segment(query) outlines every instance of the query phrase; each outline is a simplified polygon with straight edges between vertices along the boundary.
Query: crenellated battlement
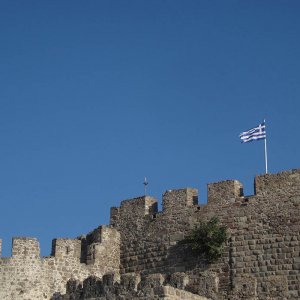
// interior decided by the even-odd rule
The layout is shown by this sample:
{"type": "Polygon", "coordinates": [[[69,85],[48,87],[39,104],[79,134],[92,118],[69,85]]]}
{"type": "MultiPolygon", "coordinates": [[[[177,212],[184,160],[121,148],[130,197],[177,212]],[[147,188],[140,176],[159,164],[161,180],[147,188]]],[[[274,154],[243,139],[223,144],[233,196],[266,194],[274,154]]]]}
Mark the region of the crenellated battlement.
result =
{"type": "Polygon", "coordinates": [[[40,257],[39,241],[35,238],[14,237],[12,244],[12,257],[0,258],[0,299],[50,299],[55,292],[65,293],[67,281],[71,278],[82,280],[91,275],[95,275],[101,277],[107,273],[114,273],[118,278],[120,259],[120,235],[117,230],[108,226],[101,226],[84,236],[75,239],[67,238],[57,238],[52,241],[52,247],[51,256],[47,257],[40,257]],[[38,289],[32,288],[36,286],[41,286],[38,289]]]}
{"type": "Polygon", "coordinates": [[[211,205],[219,205],[222,203],[231,203],[235,202],[236,198],[242,197],[243,195],[243,185],[237,180],[227,180],[225,181],[224,181],[213,183],[208,184],[208,204],[211,205]]]}
{"type": "Polygon", "coordinates": [[[135,223],[139,220],[143,219],[145,216],[150,215],[157,213],[158,208],[158,204],[156,199],[152,197],[148,196],[142,196],[144,197],[139,197],[122,201],[120,207],[112,207],[110,213],[110,225],[116,225],[120,219],[125,219],[129,222],[133,222],[135,223]]]}
{"type": "Polygon", "coordinates": [[[256,176],[254,180],[255,192],[253,196],[244,196],[242,183],[237,180],[228,180],[207,184],[207,205],[198,205],[198,189],[188,188],[167,190],[162,196],[162,211],[158,213],[158,201],[149,195],[122,201],[119,207],[112,207],[110,213],[110,226],[102,225],[83,236],[76,238],[57,238],[52,241],[51,257],[40,257],[40,248],[38,240],[34,238],[13,238],[11,258],[1,258],[2,241],[0,239],[0,299],[53,299],[55,293],[65,294],[67,280],[83,281],[90,276],[96,276],[100,278],[105,274],[115,273],[115,281],[122,275],[123,280],[128,275],[141,276],[155,280],[155,273],[161,273],[166,283],[186,291],[182,292],[184,300],[189,291],[212,299],[247,299],[242,295],[247,295],[253,299],[265,299],[269,297],[276,299],[300,299],[299,265],[300,220],[300,169],[256,176]],[[184,241],[196,224],[209,219],[215,215],[228,227],[229,240],[219,261],[211,265],[202,257],[195,258],[184,241]]]}
{"type": "Polygon", "coordinates": [[[276,174],[266,174],[255,177],[254,185],[255,189],[255,194],[258,196],[263,196],[267,197],[277,195],[287,195],[292,196],[300,194],[300,169],[293,169],[295,170],[281,172],[276,174]]]}
{"type": "Polygon", "coordinates": [[[269,197],[268,201],[278,201],[270,195],[300,195],[300,169],[297,170],[287,171],[276,174],[267,174],[256,176],[254,180],[254,185],[255,195],[244,197],[243,184],[237,180],[227,180],[207,184],[207,193],[208,197],[206,205],[198,206],[198,190],[194,188],[188,188],[168,190],[162,195],[162,212],[157,212],[157,199],[147,196],[140,197],[122,201],[120,207],[112,207],[110,213],[110,224],[115,227],[121,226],[125,226],[124,224],[134,223],[137,225],[148,216],[161,217],[171,214],[195,209],[206,214],[209,209],[210,214],[216,213],[223,207],[232,206],[232,209],[237,209],[237,207],[242,205],[259,203],[259,197],[269,197]]]}
{"type": "Polygon", "coordinates": [[[115,229],[108,226],[101,226],[96,229],[87,235],[86,240],[86,263],[89,265],[102,265],[105,260],[105,256],[108,248],[111,253],[115,252],[114,260],[106,261],[106,265],[112,267],[119,264],[119,257],[120,253],[119,249],[120,241],[120,236],[119,232],[115,229]]]}
{"type": "Polygon", "coordinates": [[[175,209],[176,210],[186,207],[190,207],[198,204],[198,190],[193,188],[184,188],[186,189],[167,190],[163,195],[163,211],[167,211],[175,209]]]}
{"type": "Polygon", "coordinates": [[[155,198],[148,196],[145,196],[136,198],[133,199],[125,200],[121,202],[121,209],[128,212],[131,211],[135,216],[136,217],[143,217],[143,216],[157,212],[157,201],[155,198]]]}
{"type": "Polygon", "coordinates": [[[12,239],[12,257],[15,259],[39,259],[40,257],[40,248],[39,243],[36,238],[32,238],[16,237],[12,239]]]}
{"type": "Polygon", "coordinates": [[[58,238],[57,239],[53,239],[52,243],[52,247],[51,256],[58,258],[65,259],[71,257],[80,260],[81,254],[81,246],[82,242],[78,239],[58,238]]]}

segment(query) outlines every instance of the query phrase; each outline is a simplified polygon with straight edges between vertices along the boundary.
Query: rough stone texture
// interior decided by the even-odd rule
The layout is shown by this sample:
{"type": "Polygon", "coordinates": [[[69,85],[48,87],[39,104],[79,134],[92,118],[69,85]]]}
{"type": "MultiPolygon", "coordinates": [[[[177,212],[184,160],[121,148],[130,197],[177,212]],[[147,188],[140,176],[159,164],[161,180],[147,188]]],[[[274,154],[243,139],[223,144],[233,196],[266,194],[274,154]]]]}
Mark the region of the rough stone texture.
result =
{"type": "Polygon", "coordinates": [[[40,258],[38,242],[34,239],[14,238],[12,258],[0,258],[0,299],[69,299],[204,299],[252,299],[300,299],[300,169],[275,174],[268,174],[255,177],[255,196],[244,196],[242,184],[234,179],[208,185],[208,205],[198,206],[197,190],[191,188],[166,191],[163,196],[163,211],[157,212],[157,200],[148,196],[122,201],[120,207],[111,208],[111,216],[110,227],[100,227],[86,236],[75,239],[57,239],[53,241],[53,248],[51,257],[40,258]],[[228,227],[229,237],[221,259],[210,265],[203,257],[194,255],[185,239],[196,224],[216,216],[228,227]],[[114,273],[115,275],[106,275],[100,279],[106,273],[114,273]]]}
{"type": "Polygon", "coordinates": [[[88,244],[85,237],[78,239],[57,239],[53,240],[51,256],[40,258],[39,242],[33,238],[13,238],[12,257],[0,259],[0,300],[9,300],[50,299],[55,292],[66,293],[66,283],[71,278],[82,280],[91,275],[102,276],[108,272],[113,272],[118,276],[119,272],[120,242],[120,236],[117,230],[109,227],[101,226],[89,235],[95,235],[96,233],[101,237],[101,241],[96,241],[90,240],[88,244]],[[92,258],[86,263],[81,263],[81,247],[89,247],[89,254],[92,258]]]}
{"type": "Polygon", "coordinates": [[[149,213],[141,206],[142,198],[131,199],[129,203],[141,212],[132,214],[128,201],[122,202],[120,207],[112,209],[111,224],[121,232],[121,258],[120,273],[124,274],[133,272],[142,274],[161,273],[166,275],[181,272],[188,276],[188,283],[184,288],[189,291],[216,299],[234,298],[234,293],[242,299],[277,297],[281,299],[299,299],[300,283],[299,262],[300,220],[299,215],[300,193],[300,169],[276,174],[268,174],[255,177],[255,185],[256,195],[247,197],[243,195],[243,188],[241,183],[235,180],[229,180],[208,185],[208,204],[204,206],[197,205],[197,194],[195,189],[186,189],[167,191],[163,196],[163,212],[153,211],[149,213]],[[216,216],[229,228],[230,238],[225,248],[222,258],[210,266],[202,257],[194,257],[190,251],[188,245],[182,242],[193,227],[200,221],[208,220],[211,216],[216,216]]]}
{"type": "Polygon", "coordinates": [[[106,299],[115,300],[129,300],[134,299],[138,300],[147,299],[158,299],[179,300],[183,299],[194,300],[209,300],[208,298],[193,294],[189,292],[172,287],[168,285],[163,285],[165,278],[160,274],[153,274],[142,277],[132,274],[122,275],[120,283],[115,281],[113,275],[104,275],[102,279],[93,276],[88,278],[82,283],[75,280],[70,280],[67,285],[67,292],[64,296],[59,293],[53,295],[52,300],[79,300],[83,299],[90,300],[102,300],[106,299]]]}

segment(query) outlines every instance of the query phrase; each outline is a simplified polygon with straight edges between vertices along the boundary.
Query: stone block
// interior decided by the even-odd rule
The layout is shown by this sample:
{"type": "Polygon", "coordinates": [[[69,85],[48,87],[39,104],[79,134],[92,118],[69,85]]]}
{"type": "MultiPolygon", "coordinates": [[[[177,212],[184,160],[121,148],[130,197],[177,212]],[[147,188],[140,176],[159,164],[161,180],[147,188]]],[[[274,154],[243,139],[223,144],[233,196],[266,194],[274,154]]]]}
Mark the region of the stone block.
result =
{"type": "Polygon", "coordinates": [[[237,198],[239,198],[243,196],[243,186],[239,181],[235,180],[228,180],[219,182],[215,183],[212,183],[208,184],[208,204],[211,205],[219,205],[231,203],[235,202],[237,198]]]}
{"type": "Polygon", "coordinates": [[[274,174],[266,174],[259,176],[255,176],[255,194],[259,196],[266,196],[270,197],[270,199],[274,198],[274,200],[282,195],[289,196],[300,195],[300,169],[290,171],[285,171],[280,173],[274,174]]]}
{"type": "Polygon", "coordinates": [[[136,291],[139,284],[141,280],[140,274],[133,273],[131,274],[125,274],[121,276],[121,284],[124,288],[125,289],[129,291],[136,291]]]}
{"type": "Polygon", "coordinates": [[[288,289],[287,278],[284,276],[279,276],[275,275],[273,276],[267,276],[264,281],[263,284],[264,289],[267,295],[271,297],[277,297],[277,299],[283,299],[288,296],[288,289]]]}
{"type": "Polygon", "coordinates": [[[79,239],[75,239],[57,238],[52,241],[52,251],[51,255],[56,257],[59,258],[71,257],[75,258],[80,259],[81,255],[81,242],[79,239]]]}
{"type": "Polygon", "coordinates": [[[170,285],[176,288],[183,289],[185,289],[186,286],[189,282],[189,276],[185,273],[181,272],[177,272],[172,274],[171,275],[169,282],[170,285]]]}
{"type": "Polygon", "coordinates": [[[163,196],[163,211],[170,211],[175,210],[175,212],[178,212],[181,208],[190,207],[198,204],[198,190],[196,189],[191,188],[187,188],[185,189],[169,190],[164,193],[163,196]]]}
{"type": "Polygon", "coordinates": [[[165,279],[163,275],[158,273],[156,274],[152,274],[142,277],[140,284],[142,288],[151,287],[158,287],[162,285],[165,279]]]}
{"type": "Polygon", "coordinates": [[[248,297],[256,297],[257,295],[257,281],[255,277],[248,275],[244,275],[239,277],[234,278],[233,285],[233,289],[232,291],[234,295],[239,297],[239,299],[248,299],[248,297]]]}
{"type": "Polygon", "coordinates": [[[36,238],[27,238],[15,237],[14,239],[13,237],[12,248],[12,257],[15,258],[26,260],[33,259],[39,259],[40,257],[40,248],[39,243],[36,238]]]}

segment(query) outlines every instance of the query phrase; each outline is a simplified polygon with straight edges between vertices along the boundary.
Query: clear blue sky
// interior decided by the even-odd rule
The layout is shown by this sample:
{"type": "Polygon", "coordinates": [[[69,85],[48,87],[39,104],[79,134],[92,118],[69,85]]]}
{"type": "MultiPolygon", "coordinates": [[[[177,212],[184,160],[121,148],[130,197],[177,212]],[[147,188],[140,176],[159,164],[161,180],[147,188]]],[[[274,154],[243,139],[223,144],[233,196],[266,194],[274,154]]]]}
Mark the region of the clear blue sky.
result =
{"type": "Polygon", "coordinates": [[[300,1],[267,0],[189,1],[164,0],[108,1],[19,1],[1,0],[0,5],[0,197],[1,204],[0,232],[4,245],[3,255],[9,256],[12,236],[33,236],[40,240],[43,255],[49,255],[52,237],[75,237],[86,233],[101,224],[108,224],[110,207],[119,205],[121,200],[143,195],[143,176],[149,179],[149,193],[160,200],[164,190],[189,186],[199,188],[201,202],[206,203],[206,183],[229,179],[238,179],[245,185],[245,194],[253,194],[253,177],[264,172],[263,141],[241,145],[238,133],[257,125],[266,117],[268,140],[269,171],[273,173],[299,167],[300,89],[300,1]]]}

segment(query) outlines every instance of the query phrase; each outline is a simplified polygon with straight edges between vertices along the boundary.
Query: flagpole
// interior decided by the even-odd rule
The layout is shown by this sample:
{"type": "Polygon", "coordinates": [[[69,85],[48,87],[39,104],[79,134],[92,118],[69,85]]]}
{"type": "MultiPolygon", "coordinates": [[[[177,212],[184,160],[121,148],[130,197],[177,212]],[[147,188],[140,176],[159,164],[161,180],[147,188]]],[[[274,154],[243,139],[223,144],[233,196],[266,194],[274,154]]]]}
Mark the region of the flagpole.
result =
{"type": "Polygon", "coordinates": [[[267,175],[268,171],[267,151],[267,143],[266,138],[267,140],[266,131],[266,126],[265,121],[264,119],[262,124],[261,122],[258,126],[246,131],[242,132],[239,136],[241,140],[242,143],[246,143],[250,142],[254,140],[260,140],[264,139],[264,145],[265,165],[265,172],[267,175]]]}
{"type": "MultiPolygon", "coordinates": [[[[264,144],[265,160],[265,172],[267,175],[268,171],[268,165],[267,150],[267,135],[264,140],[264,144]]],[[[264,119],[264,123],[265,125],[265,121],[264,119]]]]}
{"type": "Polygon", "coordinates": [[[267,175],[268,172],[268,167],[267,152],[267,146],[266,137],[264,140],[264,146],[265,150],[264,148],[265,152],[265,171],[267,175]]]}

